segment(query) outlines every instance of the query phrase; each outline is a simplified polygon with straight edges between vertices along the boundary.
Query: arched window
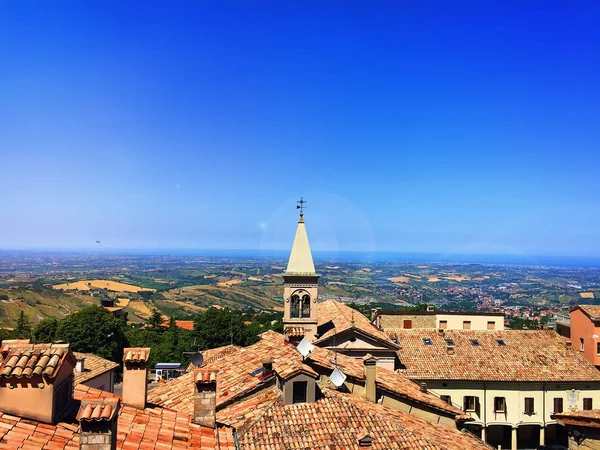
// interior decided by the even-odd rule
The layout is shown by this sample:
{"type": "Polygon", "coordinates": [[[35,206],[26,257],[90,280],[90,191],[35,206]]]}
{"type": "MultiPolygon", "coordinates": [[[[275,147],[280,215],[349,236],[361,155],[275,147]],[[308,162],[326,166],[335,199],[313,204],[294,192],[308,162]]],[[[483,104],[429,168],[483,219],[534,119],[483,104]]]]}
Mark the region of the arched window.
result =
{"type": "Polygon", "coordinates": [[[291,307],[290,314],[291,318],[300,318],[300,299],[298,295],[292,295],[291,300],[291,307]]]}
{"type": "Polygon", "coordinates": [[[302,318],[309,318],[310,316],[310,307],[311,309],[310,300],[310,296],[308,295],[303,295],[302,298],[302,309],[301,314],[302,318]]]}

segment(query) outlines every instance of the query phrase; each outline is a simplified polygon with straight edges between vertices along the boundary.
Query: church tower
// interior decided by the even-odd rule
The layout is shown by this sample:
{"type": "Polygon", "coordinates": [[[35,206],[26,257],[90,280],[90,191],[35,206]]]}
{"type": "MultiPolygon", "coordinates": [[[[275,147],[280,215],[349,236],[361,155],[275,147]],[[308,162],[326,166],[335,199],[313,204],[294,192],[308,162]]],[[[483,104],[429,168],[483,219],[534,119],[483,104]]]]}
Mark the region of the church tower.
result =
{"type": "Polygon", "coordinates": [[[318,295],[318,281],[319,275],[316,274],[303,215],[304,202],[302,198],[299,202],[300,215],[294,240],[286,271],[283,275],[284,281],[284,333],[290,341],[300,341],[304,336],[311,341],[315,339],[317,331],[317,310],[316,306],[318,295]]]}

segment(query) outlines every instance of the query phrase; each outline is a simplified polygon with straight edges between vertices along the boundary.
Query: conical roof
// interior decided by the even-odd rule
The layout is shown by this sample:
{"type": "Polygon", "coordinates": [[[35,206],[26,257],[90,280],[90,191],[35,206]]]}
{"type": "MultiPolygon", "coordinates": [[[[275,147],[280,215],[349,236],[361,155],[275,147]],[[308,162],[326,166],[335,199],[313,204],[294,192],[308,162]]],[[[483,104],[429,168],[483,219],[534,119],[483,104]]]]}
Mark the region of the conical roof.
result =
{"type": "Polygon", "coordinates": [[[293,275],[314,275],[316,274],[306,228],[302,213],[299,220],[291,252],[286,271],[286,274],[293,275]]]}

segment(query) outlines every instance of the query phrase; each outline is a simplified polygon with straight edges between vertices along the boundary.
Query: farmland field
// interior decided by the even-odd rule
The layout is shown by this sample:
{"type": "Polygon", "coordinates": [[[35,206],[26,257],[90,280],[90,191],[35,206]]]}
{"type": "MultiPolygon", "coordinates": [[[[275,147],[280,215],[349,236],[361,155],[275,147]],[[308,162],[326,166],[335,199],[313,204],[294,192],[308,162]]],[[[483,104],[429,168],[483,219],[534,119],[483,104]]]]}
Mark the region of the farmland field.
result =
{"type": "Polygon", "coordinates": [[[85,280],[83,281],[54,285],[53,288],[57,290],[81,290],[81,291],[93,289],[104,289],[117,292],[139,292],[141,291],[152,292],[156,291],[153,289],[144,288],[128,284],[107,280],[85,280]]]}

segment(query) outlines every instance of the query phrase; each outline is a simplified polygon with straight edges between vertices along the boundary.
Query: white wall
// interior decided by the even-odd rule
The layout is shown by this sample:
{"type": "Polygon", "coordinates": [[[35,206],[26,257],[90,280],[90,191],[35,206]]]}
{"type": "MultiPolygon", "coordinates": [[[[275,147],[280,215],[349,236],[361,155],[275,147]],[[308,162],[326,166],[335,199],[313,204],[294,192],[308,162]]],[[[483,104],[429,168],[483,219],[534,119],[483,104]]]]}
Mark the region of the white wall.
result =
{"type": "Polygon", "coordinates": [[[504,316],[478,314],[474,315],[462,315],[437,313],[436,316],[436,327],[440,329],[440,321],[447,321],[447,329],[451,330],[452,329],[463,330],[463,321],[471,321],[471,330],[488,330],[488,322],[494,322],[494,330],[504,330],[504,316]]]}

